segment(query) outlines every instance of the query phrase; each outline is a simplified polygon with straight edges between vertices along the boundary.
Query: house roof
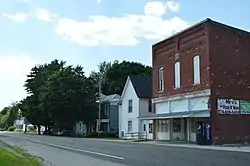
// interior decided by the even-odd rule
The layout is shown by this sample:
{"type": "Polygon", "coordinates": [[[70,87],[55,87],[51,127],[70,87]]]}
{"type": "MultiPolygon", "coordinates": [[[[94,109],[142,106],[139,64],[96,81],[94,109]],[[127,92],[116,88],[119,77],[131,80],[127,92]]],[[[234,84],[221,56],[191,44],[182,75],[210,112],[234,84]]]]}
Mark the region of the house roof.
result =
{"type": "Polygon", "coordinates": [[[152,96],[152,76],[146,76],[132,75],[134,76],[129,76],[132,84],[134,88],[138,98],[151,98],[152,96]]]}
{"type": "Polygon", "coordinates": [[[101,94],[101,102],[106,102],[119,101],[120,97],[121,96],[117,94],[107,95],[101,94]]]}

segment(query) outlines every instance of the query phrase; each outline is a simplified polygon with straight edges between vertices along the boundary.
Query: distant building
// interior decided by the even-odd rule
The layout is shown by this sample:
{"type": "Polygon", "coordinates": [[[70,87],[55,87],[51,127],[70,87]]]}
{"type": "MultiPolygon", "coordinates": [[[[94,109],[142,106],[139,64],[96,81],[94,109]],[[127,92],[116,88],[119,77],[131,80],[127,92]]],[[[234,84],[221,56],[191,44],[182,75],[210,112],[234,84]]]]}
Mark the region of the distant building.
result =
{"type": "Polygon", "coordinates": [[[16,130],[25,131],[25,127],[27,130],[28,124],[28,122],[26,118],[25,117],[21,117],[23,118],[17,119],[15,120],[13,124],[13,126],[14,126],[16,130]]]}
{"type": "MultiPolygon", "coordinates": [[[[107,95],[102,94],[101,97],[101,114],[100,127],[100,131],[103,132],[118,132],[119,128],[119,108],[118,104],[120,99],[120,95],[117,94],[107,95]]],[[[99,117],[96,121],[98,125],[99,117]]]]}
{"type": "MultiPolygon", "coordinates": [[[[153,45],[153,53],[152,57],[153,67],[153,110],[155,114],[142,117],[142,119],[153,120],[153,137],[157,140],[180,141],[194,142],[199,138],[196,138],[196,132],[201,125],[206,128],[211,129],[206,135],[211,136],[210,140],[213,144],[250,142],[250,33],[209,19],[207,19],[165,40],[153,45]]],[[[136,121],[132,128],[138,128],[139,123],[136,121]]],[[[127,105],[123,107],[123,113],[128,111],[127,105]]],[[[127,125],[124,121],[123,126],[127,130],[127,125]]],[[[139,113],[130,118],[137,118],[139,113]]],[[[127,98],[127,104],[130,98],[127,98]]],[[[140,107],[139,106],[132,104],[136,107],[140,107]]]]}

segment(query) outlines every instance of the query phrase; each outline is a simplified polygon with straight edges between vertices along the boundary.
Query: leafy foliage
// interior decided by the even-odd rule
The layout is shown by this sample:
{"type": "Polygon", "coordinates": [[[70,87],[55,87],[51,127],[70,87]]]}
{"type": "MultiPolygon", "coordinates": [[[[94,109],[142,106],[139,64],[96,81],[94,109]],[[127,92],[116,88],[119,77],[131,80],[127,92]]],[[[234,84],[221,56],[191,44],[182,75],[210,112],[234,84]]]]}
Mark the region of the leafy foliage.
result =
{"type": "Polygon", "coordinates": [[[18,104],[19,103],[12,103],[9,107],[5,107],[0,113],[0,127],[6,129],[7,129],[12,126],[14,122],[16,119],[21,117],[21,115],[19,111],[18,104]]]}
{"type": "Polygon", "coordinates": [[[111,64],[112,63],[102,62],[99,66],[99,71],[97,72],[92,72],[89,77],[93,77],[95,81],[95,84],[97,84],[99,79],[101,76],[105,79],[102,80],[103,85],[102,90],[104,94],[112,94],[116,93],[121,95],[124,86],[127,78],[130,75],[144,75],[149,76],[147,75],[152,75],[152,69],[150,66],[146,66],[140,63],[134,62],[122,61],[124,62],[119,63],[119,61],[115,61],[111,64]]]}
{"type": "Polygon", "coordinates": [[[66,66],[66,62],[62,61],[54,60],[50,63],[36,66],[32,69],[25,83],[26,90],[30,95],[20,102],[20,107],[23,111],[23,115],[33,124],[37,125],[39,130],[41,125],[45,126],[48,129],[49,133],[54,126],[65,129],[70,130],[74,125],[76,121],[81,120],[86,122],[93,121],[96,117],[95,111],[96,113],[95,94],[93,84],[91,84],[91,79],[86,77],[81,66],[66,66]]]}

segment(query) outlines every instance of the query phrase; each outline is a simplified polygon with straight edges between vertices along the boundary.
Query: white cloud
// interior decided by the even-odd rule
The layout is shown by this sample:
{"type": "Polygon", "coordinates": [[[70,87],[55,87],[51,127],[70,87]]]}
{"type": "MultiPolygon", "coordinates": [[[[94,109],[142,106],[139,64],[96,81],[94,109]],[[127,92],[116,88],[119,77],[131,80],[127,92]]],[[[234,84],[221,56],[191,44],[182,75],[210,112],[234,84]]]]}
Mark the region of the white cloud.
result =
{"type": "Polygon", "coordinates": [[[159,17],[165,14],[166,12],[166,10],[171,10],[169,11],[175,12],[179,11],[180,7],[180,6],[177,2],[171,1],[164,2],[162,1],[150,1],[152,2],[147,2],[145,6],[144,7],[144,13],[147,15],[159,17]]]}
{"type": "Polygon", "coordinates": [[[94,15],[89,17],[89,20],[83,21],[77,21],[72,19],[66,18],[60,18],[56,26],[56,33],[63,38],[84,46],[112,45],[134,45],[138,43],[143,39],[155,39],[160,40],[165,38],[175,33],[188,27],[190,25],[185,21],[178,17],[168,18],[170,19],[165,19],[161,17],[167,9],[177,11],[177,7],[171,3],[167,6],[167,1],[165,4],[166,6],[161,7],[161,2],[155,2],[154,5],[146,3],[144,14],[127,14],[122,17],[109,17],[101,15],[94,15]],[[150,7],[158,11],[149,11],[150,7]]]}
{"type": "Polygon", "coordinates": [[[52,21],[53,18],[57,16],[57,15],[44,9],[38,9],[35,11],[35,15],[37,18],[38,19],[42,21],[52,21]]]}
{"type": "Polygon", "coordinates": [[[2,14],[3,16],[18,22],[23,22],[27,20],[29,16],[27,13],[19,12],[17,13],[4,13],[2,14]]]}
{"type": "Polygon", "coordinates": [[[22,99],[27,95],[23,87],[26,76],[34,65],[37,64],[36,60],[35,60],[28,56],[24,55],[0,55],[0,76],[1,80],[0,85],[0,101],[1,99],[0,105],[0,109],[1,109],[6,106],[8,106],[11,102],[18,101],[22,99]]]}
{"type": "Polygon", "coordinates": [[[144,12],[146,15],[155,16],[159,16],[157,17],[164,15],[166,11],[166,7],[165,3],[164,3],[160,1],[155,1],[153,2],[147,2],[145,6],[144,7],[144,12]]]}

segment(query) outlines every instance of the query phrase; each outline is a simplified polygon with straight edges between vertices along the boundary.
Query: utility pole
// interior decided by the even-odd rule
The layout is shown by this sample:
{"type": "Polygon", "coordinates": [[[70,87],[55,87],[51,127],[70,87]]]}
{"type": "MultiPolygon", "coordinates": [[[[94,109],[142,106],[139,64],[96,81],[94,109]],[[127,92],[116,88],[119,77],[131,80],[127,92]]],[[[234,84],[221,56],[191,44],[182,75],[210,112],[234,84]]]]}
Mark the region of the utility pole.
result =
{"type": "Polygon", "coordinates": [[[102,85],[102,79],[100,79],[99,82],[99,104],[98,119],[98,136],[100,136],[100,128],[101,124],[100,126],[101,122],[100,124],[101,118],[101,96],[102,90],[101,92],[102,87],[101,89],[102,85]]]}

